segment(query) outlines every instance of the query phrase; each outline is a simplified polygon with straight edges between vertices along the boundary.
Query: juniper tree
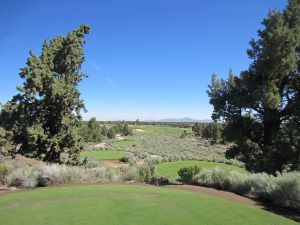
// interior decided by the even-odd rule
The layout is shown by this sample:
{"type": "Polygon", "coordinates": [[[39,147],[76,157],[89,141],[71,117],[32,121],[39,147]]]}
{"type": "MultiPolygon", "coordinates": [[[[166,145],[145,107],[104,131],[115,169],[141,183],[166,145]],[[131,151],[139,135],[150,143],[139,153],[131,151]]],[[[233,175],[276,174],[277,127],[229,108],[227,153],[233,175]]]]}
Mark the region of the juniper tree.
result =
{"type": "Polygon", "coordinates": [[[223,120],[228,124],[224,132],[228,140],[234,141],[236,145],[227,152],[227,157],[236,157],[245,162],[250,169],[257,171],[264,171],[272,173],[277,170],[281,171],[284,169],[299,169],[300,157],[300,47],[300,0],[290,0],[287,6],[282,12],[276,11],[270,11],[266,19],[262,22],[264,29],[258,31],[259,39],[250,41],[250,48],[246,51],[252,61],[248,69],[237,76],[230,72],[228,80],[218,80],[214,74],[212,77],[212,81],[208,91],[210,102],[214,107],[212,118],[215,120],[223,120]]]}
{"type": "Polygon", "coordinates": [[[49,41],[44,42],[40,56],[35,55],[32,50],[29,52],[30,56],[27,60],[27,66],[21,69],[20,76],[24,81],[23,86],[16,88],[20,92],[4,105],[1,112],[1,124],[13,132],[13,141],[21,146],[16,153],[20,153],[30,157],[35,157],[50,162],[60,162],[60,157],[61,153],[66,153],[69,157],[69,163],[79,163],[78,159],[80,147],[80,139],[77,133],[77,129],[78,123],[81,119],[80,111],[85,109],[83,101],[80,98],[80,93],[77,87],[79,83],[85,76],[81,71],[81,66],[84,61],[84,54],[83,50],[84,40],[84,36],[89,33],[89,27],[83,24],[79,28],[69,33],[65,36],[58,36],[49,41]]]}

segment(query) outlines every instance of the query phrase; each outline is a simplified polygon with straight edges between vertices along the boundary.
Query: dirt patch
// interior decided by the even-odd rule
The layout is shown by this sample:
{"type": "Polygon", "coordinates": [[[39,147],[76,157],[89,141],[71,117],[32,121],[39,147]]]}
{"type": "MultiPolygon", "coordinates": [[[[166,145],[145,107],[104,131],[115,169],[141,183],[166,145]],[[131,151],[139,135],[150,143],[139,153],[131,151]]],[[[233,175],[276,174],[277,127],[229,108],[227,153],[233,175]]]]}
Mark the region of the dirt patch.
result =
{"type": "Polygon", "coordinates": [[[115,139],[120,140],[125,140],[127,139],[119,134],[117,135],[116,135],[115,139]]]}
{"type": "Polygon", "coordinates": [[[15,164],[27,166],[36,166],[41,163],[42,163],[42,162],[38,160],[25,157],[21,155],[16,155],[14,159],[13,159],[9,156],[4,156],[2,160],[5,162],[15,163],[15,164]]]}
{"type": "Polygon", "coordinates": [[[137,161],[137,165],[143,165],[144,163],[144,159],[140,159],[137,161]]]}
{"type": "MultiPolygon", "coordinates": [[[[125,162],[121,162],[121,161],[117,159],[115,160],[101,160],[101,162],[102,162],[104,166],[111,167],[127,166],[129,166],[129,163],[125,162]]],[[[137,161],[137,165],[143,165],[144,163],[144,159],[140,159],[137,161]]]]}
{"type": "Polygon", "coordinates": [[[104,166],[111,167],[127,166],[128,166],[128,163],[120,162],[122,161],[115,159],[117,160],[104,160],[100,161],[102,162],[104,166]]]}
{"type": "Polygon", "coordinates": [[[94,148],[105,148],[106,144],[105,146],[105,143],[99,143],[95,145],[94,144],[94,148]]]}

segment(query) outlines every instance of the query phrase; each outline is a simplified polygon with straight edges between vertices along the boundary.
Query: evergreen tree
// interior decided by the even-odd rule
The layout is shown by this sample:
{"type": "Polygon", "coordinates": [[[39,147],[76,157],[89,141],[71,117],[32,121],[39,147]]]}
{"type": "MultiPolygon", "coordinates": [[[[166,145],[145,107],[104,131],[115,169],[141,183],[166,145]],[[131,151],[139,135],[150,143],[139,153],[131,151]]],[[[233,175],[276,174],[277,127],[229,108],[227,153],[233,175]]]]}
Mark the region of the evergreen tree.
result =
{"type": "Polygon", "coordinates": [[[132,129],[127,125],[129,124],[124,124],[122,131],[122,135],[126,136],[131,135],[133,134],[132,129]]]}
{"type": "Polygon", "coordinates": [[[80,133],[82,137],[85,142],[100,142],[102,141],[101,128],[100,124],[97,121],[95,117],[93,117],[86,123],[82,123],[81,126],[80,133]]]}
{"type": "Polygon", "coordinates": [[[110,139],[112,139],[116,137],[116,133],[114,129],[115,128],[110,128],[109,130],[108,128],[107,137],[110,139]]]}
{"type": "Polygon", "coordinates": [[[102,136],[106,137],[108,132],[108,129],[104,124],[101,128],[101,132],[102,136]]]}
{"type": "Polygon", "coordinates": [[[224,133],[227,139],[235,142],[235,146],[226,153],[229,158],[235,157],[245,162],[249,169],[257,171],[264,171],[272,173],[277,170],[281,171],[284,169],[295,169],[299,167],[300,157],[299,139],[300,115],[300,7],[300,0],[290,0],[287,7],[283,12],[273,11],[269,12],[267,18],[263,20],[264,29],[258,31],[259,39],[250,41],[250,48],[247,52],[252,61],[248,70],[241,72],[240,76],[236,76],[230,71],[228,80],[218,80],[214,74],[212,77],[212,81],[208,91],[210,102],[214,107],[214,111],[212,117],[215,120],[224,120],[227,124],[224,133]],[[282,147],[286,144],[286,148],[282,147]]]}
{"type": "Polygon", "coordinates": [[[3,106],[1,114],[1,125],[13,132],[13,141],[21,146],[16,153],[20,153],[30,157],[40,158],[45,161],[52,162],[61,162],[60,157],[61,153],[66,153],[69,157],[69,163],[77,165],[80,147],[80,139],[77,133],[77,127],[81,119],[80,110],[85,109],[83,101],[80,98],[80,93],[77,87],[79,83],[85,76],[81,71],[81,66],[84,61],[83,45],[85,44],[84,35],[89,33],[89,27],[83,24],[79,28],[69,33],[65,36],[58,36],[48,42],[44,41],[41,54],[38,58],[31,50],[27,62],[27,66],[21,69],[20,76],[24,81],[23,86],[17,88],[19,93],[3,106]]]}

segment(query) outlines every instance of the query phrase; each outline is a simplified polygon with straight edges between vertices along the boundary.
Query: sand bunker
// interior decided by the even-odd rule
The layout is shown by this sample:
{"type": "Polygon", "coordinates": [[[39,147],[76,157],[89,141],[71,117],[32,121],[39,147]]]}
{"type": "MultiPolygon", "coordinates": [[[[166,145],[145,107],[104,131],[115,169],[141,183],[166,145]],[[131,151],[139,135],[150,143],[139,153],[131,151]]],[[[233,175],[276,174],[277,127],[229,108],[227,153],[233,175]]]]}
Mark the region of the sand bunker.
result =
{"type": "Polygon", "coordinates": [[[140,132],[145,132],[145,130],[141,129],[135,129],[135,131],[140,132]]]}

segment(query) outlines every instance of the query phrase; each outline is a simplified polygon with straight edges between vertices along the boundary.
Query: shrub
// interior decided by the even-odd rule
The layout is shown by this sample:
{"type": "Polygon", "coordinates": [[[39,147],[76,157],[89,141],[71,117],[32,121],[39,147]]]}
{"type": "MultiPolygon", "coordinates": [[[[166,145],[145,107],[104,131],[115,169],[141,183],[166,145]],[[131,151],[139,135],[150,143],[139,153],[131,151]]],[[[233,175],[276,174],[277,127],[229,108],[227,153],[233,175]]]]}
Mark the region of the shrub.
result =
{"type": "Polygon", "coordinates": [[[129,167],[119,167],[118,169],[120,173],[121,180],[124,181],[128,181],[137,180],[138,168],[136,167],[131,166],[129,167]]]}
{"type": "Polygon", "coordinates": [[[170,182],[167,178],[163,177],[159,177],[153,176],[155,177],[152,177],[149,183],[154,185],[157,186],[161,186],[168,185],[170,182]]]}
{"type": "Polygon", "coordinates": [[[12,167],[6,164],[1,164],[0,167],[0,183],[4,184],[6,176],[7,176],[12,168],[12,167]]]}
{"type": "Polygon", "coordinates": [[[194,179],[197,173],[198,174],[200,172],[201,168],[198,166],[192,166],[188,167],[180,168],[178,172],[179,178],[180,176],[179,181],[180,181],[184,183],[188,183],[189,184],[194,183],[194,179]]]}
{"type": "Polygon", "coordinates": [[[300,210],[300,173],[298,172],[291,172],[289,173],[284,173],[282,174],[278,173],[276,179],[275,177],[276,183],[273,188],[270,192],[270,198],[273,203],[277,205],[280,205],[284,207],[289,207],[294,208],[300,210]]]}
{"type": "Polygon", "coordinates": [[[272,203],[279,206],[288,207],[298,210],[300,209],[300,172],[278,173],[275,176],[264,173],[250,174],[251,175],[244,174],[234,171],[227,173],[221,169],[215,168],[216,169],[208,170],[206,169],[199,172],[196,176],[194,180],[195,184],[203,186],[212,187],[237,193],[245,196],[258,198],[264,201],[272,203]]]}
{"type": "Polygon", "coordinates": [[[25,167],[23,168],[17,168],[9,173],[6,178],[5,181],[9,186],[12,186],[20,188],[32,188],[37,186],[38,181],[37,181],[40,174],[39,175],[39,171],[35,170],[31,167],[25,167]]]}
{"type": "Polygon", "coordinates": [[[104,164],[99,160],[98,160],[95,158],[87,158],[85,163],[84,166],[86,168],[93,168],[102,166],[104,164]]]}
{"type": "Polygon", "coordinates": [[[155,176],[156,172],[156,170],[155,165],[154,165],[150,163],[146,163],[143,165],[138,166],[138,181],[143,182],[150,182],[153,177],[155,176]]]}
{"type": "Polygon", "coordinates": [[[130,153],[128,153],[119,160],[122,162],[128,163],[133,166],[134,165],[135,165],[137,161],[136,157],[132,154],[130,153]]]}

